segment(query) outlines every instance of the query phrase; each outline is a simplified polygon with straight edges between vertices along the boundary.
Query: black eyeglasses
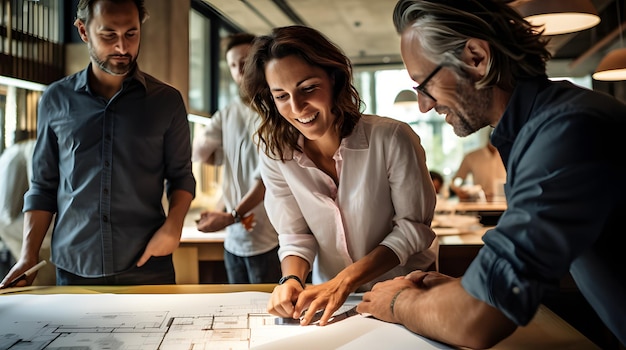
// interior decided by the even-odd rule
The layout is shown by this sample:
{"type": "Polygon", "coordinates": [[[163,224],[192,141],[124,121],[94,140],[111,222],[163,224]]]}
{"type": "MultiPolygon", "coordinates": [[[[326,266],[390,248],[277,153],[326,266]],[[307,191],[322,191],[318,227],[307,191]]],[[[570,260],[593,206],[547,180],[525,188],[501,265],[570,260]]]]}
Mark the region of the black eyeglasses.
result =
{"type": "Polygon", "coordinates": [[[443,66],[440,64],[417,86],[413,88],[415,89],[417,93],[419,93],[423,94],[435,102],[437,102],[437,101],[431,94],[426,91],[426,86],[427,84],[443,66]]]}

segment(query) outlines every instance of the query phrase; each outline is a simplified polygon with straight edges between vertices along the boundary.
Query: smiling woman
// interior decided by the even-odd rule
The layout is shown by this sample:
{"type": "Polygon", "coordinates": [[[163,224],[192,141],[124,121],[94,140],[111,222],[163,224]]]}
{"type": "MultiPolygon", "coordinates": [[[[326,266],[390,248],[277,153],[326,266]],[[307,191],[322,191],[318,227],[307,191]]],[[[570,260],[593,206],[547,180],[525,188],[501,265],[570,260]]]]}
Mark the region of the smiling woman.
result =
{"type": "Polygon", "coordinates": [[[258,132],[261,150],[262,174],[266,189],[265,202],[269,218],[279,234],[281,264],[283,276],[294,276],[298,278],[284,278],[273,294],[269,306],[269,312],[284,317],[302,318],[300,324],[309,324],[317,310],[326,310],[319,323],[323,326],[351,292],[368,290],[375,281],[403,275],[414,269],[434,269],[439,245],[430,227],[436,198],[419,138],[406,123],[373,115],[362,115],[360,96],[352,83],[352,66],[341,50],[317,31],[308,27],[294,26],[274,29],[271,35],[258,38],[251,50],[245,69],[243,90],[263,119],[258,132]],[[302,286],[297,280],[305,280],[311,271],[313,286],[302,286]]]}

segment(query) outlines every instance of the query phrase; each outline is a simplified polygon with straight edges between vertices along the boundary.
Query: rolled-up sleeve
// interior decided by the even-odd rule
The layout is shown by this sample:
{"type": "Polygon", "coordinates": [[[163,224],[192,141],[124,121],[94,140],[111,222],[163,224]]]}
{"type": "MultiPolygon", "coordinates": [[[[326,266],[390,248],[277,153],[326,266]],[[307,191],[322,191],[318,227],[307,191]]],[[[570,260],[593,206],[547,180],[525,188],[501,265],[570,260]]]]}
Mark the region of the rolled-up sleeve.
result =
{"type": "Polygon", "coordinates": [[[388,154],[385,165],[388,173],[391,198],[395,212],[393,220],[393,229],[381,243],[393,250],[398,257],[401,265],[405,264],[410,256],[418,252],[427,250],[435,238],[435,234],[430,226],[433,218],[436,201],[436,195],[426,165],[425,154],[418,137],[407,124],[399,124],[391,138],[386,150],[388,154]]]}
{"type": "Polygon", "coordinates": [[[281,260],[290,255],[298,256],[306,260],[311,267],[317,253],[317,243],[315,238],[311,232],[295,198],[290,185],[298,186],[297,182],[293,184],[288,184],[281,170],[281,161],[270,159],[266,154],[261,154],[261,170],[262,178],[266,188],[264,203],[269,217],[272,224],[279,234],[279,258],[281,260]]]}
{"type": "Polygon", "coordinates": [[[34,149],[32,165],[32,176],[29,189],[24,198],[24,204],[23,211],[40,210],[57,213],[57,191],[59,183],[59,157],[57,136],[50,126],[50,112],[58,109],[49,105],[55,98],[49,98],[50,90],[43,94],[38,106],[37,141],[34,149]]]}
{"type": "Polygon", "coordinates": [[[186,109],[182,97],[178,91],[174,91],[176,102],[170,105],[177,106],[173,112],[172,124],[165,134],[165,149],[164,158],[166,166],[165,175],[167,182],[167,194],[169,195],[175,190],[183,190],[188,192],[195,196],[195,192],[196,182],[191,170],[191,141],[189,124],[186,109]]]}

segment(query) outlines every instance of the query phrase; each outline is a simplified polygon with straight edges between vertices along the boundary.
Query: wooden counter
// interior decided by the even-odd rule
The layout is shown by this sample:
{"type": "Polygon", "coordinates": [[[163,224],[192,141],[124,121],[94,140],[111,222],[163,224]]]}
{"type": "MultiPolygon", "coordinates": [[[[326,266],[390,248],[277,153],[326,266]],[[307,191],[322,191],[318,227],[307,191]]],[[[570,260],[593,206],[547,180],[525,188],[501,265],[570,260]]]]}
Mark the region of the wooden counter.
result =
{"type": "MultiPolygon", "coordinates": [[[[180,284],[192,284],[201,283],[200,263],[209,262],[212,268],[223,268],[223,243],[226,233],[225,231],[210,233],[199,232],[195,227],[184,227],[179,247],[174,253],[174,261],[176,272],[176,281],[180,284]]],[[[482,227],[469,231],[461,229],[441,228],[433,228],[440,240],[440,252],[439,261],[440,271],[455,276],[460,276],[482,245],[482,236],[489,227],[482,227]]]]}

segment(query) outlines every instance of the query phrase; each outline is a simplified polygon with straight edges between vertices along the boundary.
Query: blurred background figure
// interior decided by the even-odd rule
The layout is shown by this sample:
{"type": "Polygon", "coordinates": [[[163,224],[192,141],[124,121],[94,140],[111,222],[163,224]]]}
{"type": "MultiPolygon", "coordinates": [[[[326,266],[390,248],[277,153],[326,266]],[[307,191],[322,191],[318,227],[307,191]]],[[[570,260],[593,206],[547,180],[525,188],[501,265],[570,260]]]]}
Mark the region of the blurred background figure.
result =
{"type": "Polygon", "coordinates": [[[450,185],[450,190],[457,195],[460,201],[480,201],[485,200],[489,201],[500,200],[504,200],[504,191],[503,187],[506,180],[506,171],[498,150],[488,140],[486,146],[466,154],[461,163],[450,185]]]}
{"type": "MultiPolygon", "coordinates": [[[[22,209],[24,201],[23,197],[28,189],[31,176],[31,167],[35,138],[29,130],[15,130],[14,144],[5,150],[0,157],[0,239],[8,249],[12,258],[18,260],[21,253],[23,236],[24,216],[22,209]]],[[[56,285],[54,264],[46,264],[38,273],[32,285],[56,285]]],[[[51,225],[40,250],[40,259],[49,261],[50,256],[50,239],[51,225]]],[[[15,262],[10,262],[9,267],[15,262]]]]}
{"type": "MultiPolygon", "coordinates": [[[[203,211],[197,223],[197,230],[204,232],[214,232],[224,229],[228,232],[224,242],[224,261],[229,283],[275,283],[281,277],[280,262],[278,256],[278,235],[269,221],[263,202],[265,187],[261,178],[258,151],[253,139],[253,135],[257,129],[261,117],[248,106],[248,101],[238,98],[222,109],[216,112],[208,121],[202,133],[194,139],[192,160],[214,165],[223,165],[224,176],[222,185],[223,189],[223,199],[227,211],[211,209],[203,211]]],[[[243,68],[255,36],[248,33],[237,33],[226,38],[224,42],[227,62],[233,79],[238,86],[243,82],[243,68]]]]}
{"type": "Polygon", "coordinates": [[[444,184],[444,179],[442,175],[439,172],[430,170],[432,171],[429,172],[433,183],[433,185],[435,189],[436,194],[440,194],[442,190],[442,188],[444,184]]]}

